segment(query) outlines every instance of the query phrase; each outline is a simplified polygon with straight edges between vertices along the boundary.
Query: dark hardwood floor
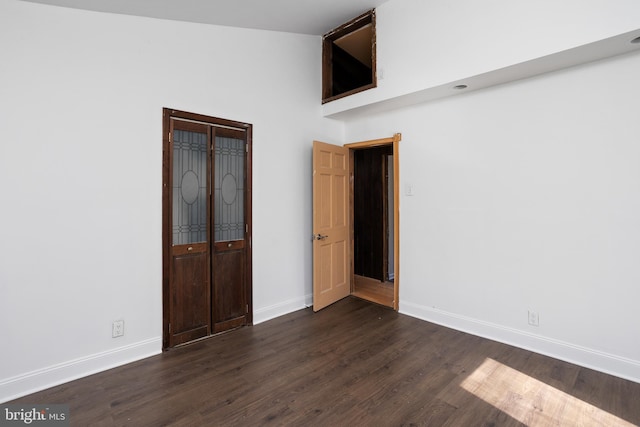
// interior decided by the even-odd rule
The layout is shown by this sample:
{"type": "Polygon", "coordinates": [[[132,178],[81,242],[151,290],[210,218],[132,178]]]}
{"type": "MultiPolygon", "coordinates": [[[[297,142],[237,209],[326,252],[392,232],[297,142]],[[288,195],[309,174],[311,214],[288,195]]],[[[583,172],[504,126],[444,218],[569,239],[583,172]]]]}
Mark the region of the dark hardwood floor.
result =
{"type": "Polygon", "coordinates": [[[33,394],[15,401],[27,403],[70,404],[71,426],[152,426],[169,425],[192,426],[251,426],[274,425],[314,426],[405,426],[416,425],[443,426],[617,426],[640,425],[640,384],[408,317],[378,305],[350,297],[316,313],[306,309],[251,327],[247,327],[189,345],[143,360],[33,394]]]}

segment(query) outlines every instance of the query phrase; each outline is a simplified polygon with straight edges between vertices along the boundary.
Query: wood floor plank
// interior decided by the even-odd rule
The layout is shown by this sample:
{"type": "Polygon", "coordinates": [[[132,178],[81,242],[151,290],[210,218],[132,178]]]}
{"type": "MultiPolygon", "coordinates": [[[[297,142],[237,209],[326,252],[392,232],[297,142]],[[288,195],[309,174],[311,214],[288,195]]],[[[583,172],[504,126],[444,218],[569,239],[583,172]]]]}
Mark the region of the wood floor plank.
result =
{"type": "Polygon", "coordinates": [[[394,295],[394,286],[393,282],[380,282],[379,280],[357,275],[354,275],[353,289],[351,295],[389,307],[393,307],[394,295]]]}
{"type": "Polygon", "coordinates": [[[347,298],[317,313],[305,309],[250,327],[246,327],[18,399],[13,403],[69,403],[72,426],[270,426],[515,426],[594,425],[621,426],[640,425],[640,384],[405,316],[385,307],[355,298],[347,298]]]}

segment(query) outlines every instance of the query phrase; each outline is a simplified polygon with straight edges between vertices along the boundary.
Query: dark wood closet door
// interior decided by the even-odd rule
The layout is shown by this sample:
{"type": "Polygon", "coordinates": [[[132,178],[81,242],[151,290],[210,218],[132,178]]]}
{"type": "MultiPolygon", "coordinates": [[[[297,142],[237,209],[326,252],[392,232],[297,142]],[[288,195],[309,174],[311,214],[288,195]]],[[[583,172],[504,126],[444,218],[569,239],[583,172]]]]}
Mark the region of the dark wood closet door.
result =
{"type": "Polygon", "coordinates": [[[164,108],[163,113],[163,350],[217,333],[252,323],[251,220],[251,160],[252,128],[250,124],[164,108]]]}
{"type": "Polygon", "coordinates": [[[171,234],[169,278],[170,282],[170,312],[169,327],[170,347],[206,336],[211,333],[210,298],[210,172],[210,130],[205,125],[175,120],[171,120],[170,149],[170,189],[171,211],[170,216],[171,234]]]}
{"type": "Polygon", "coordinates": [[[246,255],[249,244],[247,240],[247,132],[217,127],[213,129],[213,196],[212,200],[214,216],[213,220],[212,281],[213,332],[216,333],[247,324],[248,305],[247,300],[246,255]]]}

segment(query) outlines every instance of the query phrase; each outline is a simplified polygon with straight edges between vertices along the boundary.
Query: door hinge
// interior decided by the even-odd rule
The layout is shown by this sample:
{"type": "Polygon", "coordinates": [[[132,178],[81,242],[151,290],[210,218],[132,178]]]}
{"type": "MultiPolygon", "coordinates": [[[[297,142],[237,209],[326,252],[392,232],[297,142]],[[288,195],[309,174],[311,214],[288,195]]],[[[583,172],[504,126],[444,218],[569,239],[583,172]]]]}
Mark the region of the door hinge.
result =
{"type": "Polygon", "coordinates": [[[247,303],[246,308],[246,313],[249,313],[249,307],[247,303]]]}
{"type": "Polygon", "coordinates": [[[170,131],[168,134],[169,143],[170,143],[172,142],[171,133],[170,131]]]}
{"type": "Polygon", "coordinates": [[[169,322],[168,328],[168,332],[171,333],[171,325],[169,322]]]}
{"type": "Polygon", "coordinates": [[[245,224],[245,232],[248,233],[248,224],[245,224]]]}

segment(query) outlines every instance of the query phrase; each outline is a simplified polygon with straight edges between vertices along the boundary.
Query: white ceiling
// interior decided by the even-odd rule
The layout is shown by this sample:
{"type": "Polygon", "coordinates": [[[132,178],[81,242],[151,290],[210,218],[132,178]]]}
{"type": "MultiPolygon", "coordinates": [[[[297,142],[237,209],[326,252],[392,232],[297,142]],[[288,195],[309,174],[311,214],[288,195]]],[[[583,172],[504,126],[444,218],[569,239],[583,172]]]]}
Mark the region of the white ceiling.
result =
{"type": "Polygon", "coordinates": [[[191,22],[316,35],[322,35],[365,12],[382,4],[388,0],[24,0],[39,3],[96,11],[191,22]]]}

